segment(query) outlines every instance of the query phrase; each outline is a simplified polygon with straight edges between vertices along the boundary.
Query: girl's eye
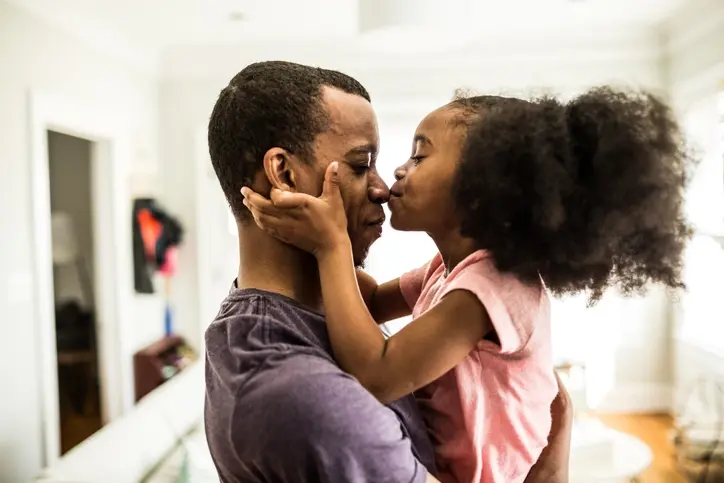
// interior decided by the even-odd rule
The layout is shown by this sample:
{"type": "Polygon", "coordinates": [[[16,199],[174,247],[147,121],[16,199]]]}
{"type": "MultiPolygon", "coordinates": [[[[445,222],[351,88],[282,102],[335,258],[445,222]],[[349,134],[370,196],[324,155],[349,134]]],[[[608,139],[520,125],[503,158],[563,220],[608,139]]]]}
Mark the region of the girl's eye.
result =
{"type": "Polygon", "coordinates": [[[426,156],[417,155],[419,156],[411,156],[410,158],[416,165],[420,163],[425,157],[426,156]]]}

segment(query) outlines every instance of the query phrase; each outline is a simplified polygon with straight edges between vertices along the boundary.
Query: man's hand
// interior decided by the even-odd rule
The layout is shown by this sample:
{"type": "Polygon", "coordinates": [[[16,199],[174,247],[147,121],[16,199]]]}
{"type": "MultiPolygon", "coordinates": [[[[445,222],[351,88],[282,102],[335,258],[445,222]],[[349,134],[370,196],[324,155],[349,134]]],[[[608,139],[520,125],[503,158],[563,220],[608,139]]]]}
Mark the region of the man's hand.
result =
{"type": "Polygon", "coordinates": [[[570,444],[573,419],[573,409],[570,397],[556,372],[559,391],[551,406],[552,424],[547,446],[542,452],[538,460],[525,479],[525,483],[568,483],[569,475],[570,444]]]}
{"type": "Polygon", "coordinates": [[[251,212],[257,225],[266,232],[282,241],[318,256],[345,243],[349,244],[346,215],[339,187],[338,172],[338,162],[333,162],[328,166],[325,176],[322,195],[318,198],[302,193],[296,193],[272,189],[269,199],[245,187],[240,191],[244,197],[244,203],[251,212]]]}

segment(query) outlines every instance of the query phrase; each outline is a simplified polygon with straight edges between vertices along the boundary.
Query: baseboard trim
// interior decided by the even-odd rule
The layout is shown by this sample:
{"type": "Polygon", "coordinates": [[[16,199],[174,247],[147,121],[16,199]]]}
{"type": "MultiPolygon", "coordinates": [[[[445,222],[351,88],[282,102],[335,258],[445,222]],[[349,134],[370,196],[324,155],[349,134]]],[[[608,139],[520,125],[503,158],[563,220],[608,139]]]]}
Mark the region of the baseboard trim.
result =
{"type": "Polygon", "coordinates": [[[614,413],[673,413],[673,385],[663,383],[631,383],[618,385],[605,395],[593,410],[597,412],[614,413]]]}

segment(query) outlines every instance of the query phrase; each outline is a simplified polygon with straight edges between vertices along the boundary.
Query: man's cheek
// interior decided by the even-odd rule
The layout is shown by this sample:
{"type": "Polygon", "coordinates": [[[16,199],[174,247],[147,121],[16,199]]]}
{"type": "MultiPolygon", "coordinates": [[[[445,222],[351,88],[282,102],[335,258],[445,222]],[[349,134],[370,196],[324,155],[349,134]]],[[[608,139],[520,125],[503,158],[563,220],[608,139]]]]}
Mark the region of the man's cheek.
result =
{"type": "Polygon", "coordinates": [[[353,197],[350,195],[349,184],[345,183],[345,179],[341,179],[339,187],[345,213],[347,220],[347,226],[348,234],[352,237],[354,236],[355,228],[355,222],[353,213],[354,209],[353,197]]]}
{"type": "Polygon", "coordinates": [[[349,187],[350,183],[348,178],[344,176],[340,176],[339,181],[339,187],[340,193],[343,203],[344,208],[348,218],[349,219],[350,208],[351,204],[351,198],[349,195],[350,192],[349,187]]]}

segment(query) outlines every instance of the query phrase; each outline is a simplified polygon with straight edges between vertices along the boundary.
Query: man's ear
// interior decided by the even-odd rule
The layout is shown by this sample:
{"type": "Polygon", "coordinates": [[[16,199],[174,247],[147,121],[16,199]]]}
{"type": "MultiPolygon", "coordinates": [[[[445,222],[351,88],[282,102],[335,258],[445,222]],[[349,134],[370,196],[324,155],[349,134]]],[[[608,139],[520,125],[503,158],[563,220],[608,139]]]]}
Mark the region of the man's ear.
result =
{"type": "Polygon", "coordinates": [[[289,152],[279,147],[275,147],[268,150],[265,154],[263,160],[264,171],[272,188],[276,188],[285,191],[296,191],[296,181],[291,156],[289,152]]]}

